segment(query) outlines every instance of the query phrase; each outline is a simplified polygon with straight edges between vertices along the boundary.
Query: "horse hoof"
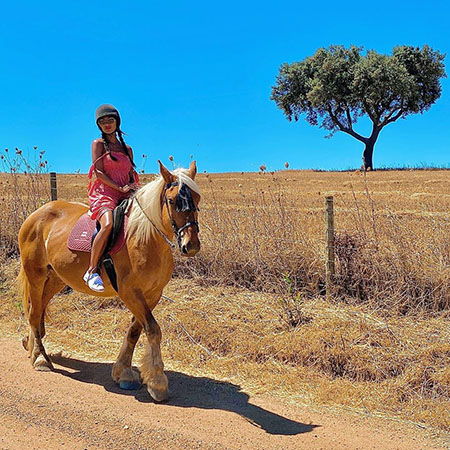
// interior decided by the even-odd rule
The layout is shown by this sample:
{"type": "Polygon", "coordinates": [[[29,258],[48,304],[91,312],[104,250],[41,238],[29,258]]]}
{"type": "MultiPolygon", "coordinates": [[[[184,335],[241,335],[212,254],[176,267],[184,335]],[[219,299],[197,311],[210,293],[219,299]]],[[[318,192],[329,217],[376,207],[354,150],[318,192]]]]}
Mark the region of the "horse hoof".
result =
{"type": "Polygon", "coordinates": [[[136,390],[140,388],[142,384],[136,381],[121,381],[119,382],[119,386],[121,389],[128,390],[136,390]]]}
{"type": "Polygon", "coordinates": [[[51,371],[53,370],[53,366],[51,362],[47,361],[43,355],[39,355],[33,365],[34,369],[37,371],[51,371]]]}
{"type": "Polygon", "coordinates": [[[146,381],[144,377],[144,381],[146,382],[148,392],[155,402],[164,402],[168,400],[168,380],[166,375],[161,371],[160,373],[154,376],[149,380],[146,381]]]}
{"type": "Polygon", "coordinates": [[[154,401],[158,403],[162,403],[167,401],[169,397],[168,395],[168,391],[167,390],[163,391],[157,391],[150,388],[147,389],[147,390],[154,401]]]}

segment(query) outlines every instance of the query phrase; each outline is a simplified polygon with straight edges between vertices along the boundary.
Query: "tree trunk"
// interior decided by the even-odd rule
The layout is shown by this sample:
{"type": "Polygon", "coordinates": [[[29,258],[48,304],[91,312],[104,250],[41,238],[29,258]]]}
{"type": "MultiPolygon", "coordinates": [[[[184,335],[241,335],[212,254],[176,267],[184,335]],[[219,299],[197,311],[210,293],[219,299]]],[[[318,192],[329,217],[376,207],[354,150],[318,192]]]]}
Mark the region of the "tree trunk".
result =
{"type": "Polygon", "coordinates": [[[365,147],[363,154],[363,167],[365,171],[373,170],[373,153],[375,144],[378,138],[380,132],[383,127],[373,122],[372,132],[369,138],[364,141],[365,147]]]}
{"type": "Polygon", "coordinates": [[[373,154],[375,142],[368,140],[365,144],[365,148],[363,154],[363,166],[365,171],[372,170],[373,170],[373,154]]]}

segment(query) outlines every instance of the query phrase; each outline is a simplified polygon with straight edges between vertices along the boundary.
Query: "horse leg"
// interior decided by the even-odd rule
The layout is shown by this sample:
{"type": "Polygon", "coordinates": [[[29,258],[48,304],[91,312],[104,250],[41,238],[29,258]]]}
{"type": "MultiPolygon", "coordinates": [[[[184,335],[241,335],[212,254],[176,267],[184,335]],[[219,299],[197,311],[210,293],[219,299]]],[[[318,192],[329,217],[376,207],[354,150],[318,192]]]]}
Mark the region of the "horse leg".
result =
{"type": "Polygon", "coordinates": [[[42,340],[45,335],[45,310],[51,298],[65,286],[65,283],[59,278],[50,267],[44,283],[44,287],[40,287],[40,283],[34,283],[30,288],[30,309],[28,317],[30,325],[30,331],[28,339],[24,338],[23,343],[24,347],[28,350],[32,365],[37,370],[45,371],[53,369],[53,365],[44,348],[42,340]]]}
{"type": "MultiPolygon", "coordinates": [[[[160,402],[167,400],[168,396],[168,380],[164,372],[164,367],[160,348],[161,338],[161,330],[152,313],[142,292],[138,289],[131,290],[133,291],[120,293],[121,298],[133,314],[144,330],[148,341],[145,354],[141,362],[140,370],[143,383],[147,385],[148,392],[155,401],[160,402]]],[[[157,298],[162,294],[159,291],[157,298]]]]}
{"type": "Polygon", "coordinates": [[[139,373],[131,368],[132,359],[135,346],[140,336],[143,327],[140,322],[139,323],[133,315],[131,324],[124,339],[117,361],[114,364],[112,370],[112,377],[115,382],[119,384],[120,388],[125,389],[138,389],[141,385],[139,373]]]}
{"type": "Polygon", "coordinates": [[[167,377],[164,373],[164,365],[162,359],[160,346],[162,334],[159,326],[150,310],[149,309],[144,327],[148,342],[147,348],[141,363],[141,367],[140,370],[143,381],[147,386],[148,392],[155,401],[160,402],[167,400],[168,396],[168,381],[167,377]]]}

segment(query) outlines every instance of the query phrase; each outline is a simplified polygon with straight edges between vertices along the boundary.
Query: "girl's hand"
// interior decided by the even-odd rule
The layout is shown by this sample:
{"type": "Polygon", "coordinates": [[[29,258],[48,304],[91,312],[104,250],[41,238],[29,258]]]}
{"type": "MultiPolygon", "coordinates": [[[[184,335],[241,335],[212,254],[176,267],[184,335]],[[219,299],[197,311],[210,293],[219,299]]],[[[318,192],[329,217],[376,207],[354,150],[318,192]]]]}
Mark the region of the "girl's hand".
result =
{"type": "Polygon", "coordinates": [[[120,186],[120,191],[123,193],[127,193],[133,188],[128,185],[126,185],[121,187],[120,186]]]}

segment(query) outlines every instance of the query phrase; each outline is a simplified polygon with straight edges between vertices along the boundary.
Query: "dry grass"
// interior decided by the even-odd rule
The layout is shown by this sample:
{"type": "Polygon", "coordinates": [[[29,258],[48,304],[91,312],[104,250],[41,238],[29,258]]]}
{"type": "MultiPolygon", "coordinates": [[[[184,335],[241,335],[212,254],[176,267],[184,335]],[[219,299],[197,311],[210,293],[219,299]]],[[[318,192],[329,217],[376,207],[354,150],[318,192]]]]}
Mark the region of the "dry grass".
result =
{"type": "Polygon", "coordinates": [[[323,294],[325,277],[324,216],[324,199],[327,194],[334,195],[337,227],[336,246],[337,260],[336,293],[339,298],[354,303],[363,303],[402,313],[414,310],[443,311],[450,306],[450,184],[447,171],[426,172],[418,171],[404,172],[342,173],[293,172],[286,171],[273,174],[226,174],[208,175],[200,180],[204,199],[201,214],[203,252],[197,258],[187,261],[179,260],[178,273],[201,278],[206,282],[226,284],[296,296],[298,292],[308,296],[323,294]]]}
{"type": "MultiPolygon", "coordinates": [[[[172,280],[165,294],[176,301],[162,300],[156,310],[156,316],[163,330],[162,350],[167,369],[180,370],[193,375],[209,376],[238,384],[251,393],[281,396],[305,404],[331,405],[365,413],[386,415],[449,431],[450,342],[449,317],[431,318],[427,316],[383,318],[364,307],[330,304],[319,298],[304,301],[302,308],[305,322],[293,329],[280,319],[279,296],[230,287],[206,287],[179,278],[172,280]]],[[[97,360],[113,360],[117,355],[131,315],[114,299],[106,301],[71,293],[56,296],[49,310],[46,344],[51,351],[97,360]]],[[[14,296],[13,283],[5,283],[0,298],[0,321],[6,333],[21,337],[26,332],[26,325],[19,311],[20,305],[14,296]]],[[[8,278],[12,279],[18,268],[18,263],[8,265],[8,278]]],[[[137,347],[137,359],[143,355],[143,337],[137,347]]]]}
{"type": "Polygon", "coordinates": [[[34,154],[25,156],[22,150],[18,149],[12,150],[6,149],[0,153],[0,167],[5,173],[0,175],[0,202],[1,206],[0,223],[0,261],[5,258],[18,255],[17,240],[18,231],[25,218],[40,206],[50,200],[48,185],[49,181],[46,173],[47,162],[44,158],[45,151],[38,151],[37,147],[34,147],[34,154]]]}
{"type": "MultiPolygon", "coordinates": [[[[450,180],[446,171],[407,171],[362,173],[284,172],[272,174],[231,174],[199,175],[199,183],[203,193],[200,217],[202,252],[195,259],[178,261],[177,274],[165,293],[176,302],[162,300],[155,313],[163,331],[163,354],[167,367],[195,374],[210,375],[238,383],[251,392],[276,393],[296,401],[340,406],[366,412],[387,414],[450,431],[450,329],[449,325],[450,233],[450,180]],[[335,199],[337,238],[337,271],[335,296],[329,303],[323,299],[324,267],[324,197],[330,193],[335,199]]],[[[118,305],[117,300],[101,301],[73,293],[56,297],[50,308],[50,322],[47,328],[50,346],[92,358],[111,359],[116,356],[129,321],[129,313],[118,305]]],[[[9,332],[24,334],[24,326],[11,281],[19,266],[14,260],[1,268],[0,321],[9,332]]],[[[68,175],[59,178],[59,197],[85,202],[86,176],[68,175]]],[[[142,353],[142,340],[137,353],[142,353]]]]}

